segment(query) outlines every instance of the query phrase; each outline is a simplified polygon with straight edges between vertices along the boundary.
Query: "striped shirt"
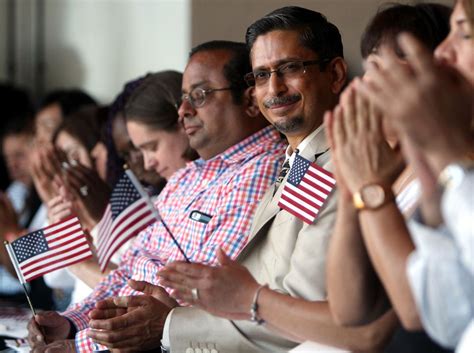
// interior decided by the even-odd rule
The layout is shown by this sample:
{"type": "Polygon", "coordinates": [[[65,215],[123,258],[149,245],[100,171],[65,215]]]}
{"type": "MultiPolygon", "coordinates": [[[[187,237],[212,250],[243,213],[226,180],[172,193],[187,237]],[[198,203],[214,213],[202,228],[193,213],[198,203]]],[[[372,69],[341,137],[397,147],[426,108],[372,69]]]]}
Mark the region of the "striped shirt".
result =
{"type": "MultiPolygon", "coordinates": [[[[190,260],[197,263],[217,264],[216,250],[220,247],[234,259],[246,243],[254,211],[260,199],[276,178],[283,160],[286,144],[273,127],[266,127],[208,161],[201,159],[188,163],[186,167],[174,174],[155,202],[155,206],[190,260]]],[[[131,278],[156,284],[157,273],[166,263],[184,259],[161,223],[157,222],[140,233],[123,256],[119,267],[102,280],[85,300],[70,307],[63,315],[72,321],[79,331],[76,337],[76,348],[78,352],[92,352],[92,342],[85,334],[89,321],[88,314],[95,306],[96,302],[110,297],[137,294],[127,284],[127,280],[131,278]]]]}

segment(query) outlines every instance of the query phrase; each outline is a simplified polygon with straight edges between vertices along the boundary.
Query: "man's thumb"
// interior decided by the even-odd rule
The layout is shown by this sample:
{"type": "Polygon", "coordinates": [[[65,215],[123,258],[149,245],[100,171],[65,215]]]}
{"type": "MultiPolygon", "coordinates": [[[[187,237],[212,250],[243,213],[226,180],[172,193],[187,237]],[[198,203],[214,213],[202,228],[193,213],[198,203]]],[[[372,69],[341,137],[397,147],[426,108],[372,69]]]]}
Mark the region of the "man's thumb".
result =
{"type": "Polygon", "coordinates": [[[232,263],[232,261],[225,253],[222,249],[223,248],[219,248],[217,253],[217,257],[220,264],[221,265],[227,265],[232,263]]]}

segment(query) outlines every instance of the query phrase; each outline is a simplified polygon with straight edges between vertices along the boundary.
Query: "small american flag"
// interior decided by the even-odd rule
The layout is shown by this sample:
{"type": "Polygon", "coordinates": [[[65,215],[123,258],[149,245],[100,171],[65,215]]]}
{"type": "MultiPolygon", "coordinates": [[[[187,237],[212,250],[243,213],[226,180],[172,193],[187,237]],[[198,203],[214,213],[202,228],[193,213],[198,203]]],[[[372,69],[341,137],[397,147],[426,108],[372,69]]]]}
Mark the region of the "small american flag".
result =
{"type": "Polygon", "coordinates": [[[20,281],[24,283],[32,280],[45,274],[53,271],[82,261],[92,256],[91,249],[77,217],[70,217],[66,219],[40,230],[32,232],[12,242],[11,245],[13,252],[18,263],[20,281]]]}
{"type": "Polygon", "coordinates": [[[296,155],[286,183],[285,184],[278,204],[280,208],[285,210],[307,223],[312,224],[316,218],[320,209],[335,186],[336,182],[333,175],[329,172],[315,163],[312,163],[300,156],[296,155]]]}
{"type": "Polygon", "coordinates": [[[124,173],[117,183],[112,192],[109,204],[98,226],[98,259],[101,270],[104,271],[113,254],[127,241],[151,224],[157,220],[150,207],[146,198],[141,196],[140,192],[136,188],[126,173],[124,173]]]}

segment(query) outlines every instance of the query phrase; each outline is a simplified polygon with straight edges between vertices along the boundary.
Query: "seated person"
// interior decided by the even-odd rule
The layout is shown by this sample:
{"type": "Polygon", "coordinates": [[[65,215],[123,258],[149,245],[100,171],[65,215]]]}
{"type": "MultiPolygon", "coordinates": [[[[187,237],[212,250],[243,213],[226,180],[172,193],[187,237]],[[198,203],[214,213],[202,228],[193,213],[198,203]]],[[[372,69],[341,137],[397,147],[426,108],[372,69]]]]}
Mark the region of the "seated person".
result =
{"type": "MultiPolygon", "coordinates": [[[[33,136],[33,107],[26,91],[12,86],[5,86],[0,93],[2,97],[4,118],[6,121],[1,139],[2,143],[2,154],[6,162],[8,174],[11,181],[4,194],[0,193],[0,240],[14,241],[18,236],[28,233],[27,229],[33,216],[40,205],[40,200],[34,188],[29,163],[29,154],[32,148],[33,136]]],[[[18,302],[26,306],[27,302],[21,286],[4,247],[0,245],[0,296],[8,301],[18,302]]],[[[47,309],[52,307],[51,292],[45,285],[41,277],[28,284],[30,290],[34,295],[33,300],[35,307],[47,309]]]]}
{"type": "MultiPolygon", "coordinates": [[[[123,172],[123,167],[125,162],[143,184],[153,188],[151,194],[154,195],[158,194],[167,182],[153,171],[148,171],[144,169],[143,156],[141,152],[133,145],[128,134],[124,112],[127,103],[130,97],[143,81],[147,77],[152,74],[148,74],[144,76],[128,82],[124,85],[123,89],[110,106],[108,117],[103,135],[99,144],[106,150],[107,158],[107,181],[110,186],[115,185],[123,172]]],[[[197,154],[190,154],[187,159],[192,160],[197,159],[197,154]]]]}
{"type": "MultiPolygon", "coordinates": [[[[86,300],[72,307],[61,315],[51,312],[38,315],[29,323],[29,340],[32,347],[38,349],[57,348],[67,352],[79,348],[85,351],[92,351],[92,341],[87,338],[86,331],[79,332],[76,337],[77,343],[60,339],[73,338],[76,330],[86,330],[89,325],[89,314],[95,307],[97,301],[119,295],[138,294],[140,289],[136,282],[127,282],[131,279],[156,283],[156,272],[168,262],[184,258],[167,231],[173,234],[189,259],[194,262],[215,263],[218,249],[222,247],[232,257],[237,256],[247,239],[251,220],[258,201],[277,176],[285,144],[278,132],[268,125],[255,104],[251,88],[247,87],[242,77],[250,70],[249,54],[244,43],[217,41],[205,43],[193,49],[183,76],[181,104],[179,114],[191,147],[197,151],[201,158],[188,164],[172,176],[154,204],[169,229],[164,228],[163,222],[158,222],[139,234],[131,247],[123,257],[119,267],[100,283],[86,300]]],[[[156,299],[154,303],[160,307],[164,307],[156,299]]],[[[146,310],[147,314],[154,315],[152,310],[146,310]]]]}
{"type": "MultiPolygon", "coordinates": [[[[387,236],[407,232],[404,228],[405,220],[411,216],[419,201],[421,192],[419,182],[415,177],[412,164],[402,161],[400,146],[400,138],[393,126],[393,118],[388,115],[381,118],[380,114],[374,113],[374,119],[381,119],[383,129],[371,132],[370,138],[362,136],[363,131],[356,131],[358,126],[371,120],[370,109],[359,109],[359,105],[365,107],[368,103],[357,94],[353,84],[344,94],[341,105],[335,120],[340,120],[347,115],[346,121],[354,121],[358,123],[345,128],[359,137],[361,147],[367,144],[380,149],[384,162],[379,167],[391,185],[382,185],[393,194],[393,208],[382,217],[373,220],[370,210],[358,211],[353,204],[351,193],[360,190],[354,189],[340,197],[338,208],[339,212],[334,235],[330,247],[328,265],[328,279],[329,297],[332,303],[331,309],[336,319],[344,323],[350,323],[350,316],[371,308],[381,307],[390,308],[388,301],[374,302],[377,294],[383,292],[375,273],[364,267],[370,264],[362,239],[361,225],[365,232],[373,232],[374,236],[383,232],[387,236]],[[366,283],[372,284],[368,292],[359,292],[360,287],[366,283]],[[354,293],[349,299],[345,294],[347,291],[354,293]],[[361,224],[362,220],[369,222],[368,218],[372,223],[361,224]]],[[[397,43],[397,35],[403,32],[412,33],[432,51],[442,42],[449,32],[449,8],[439,4],[430,4],[406,5],[396,4],[379,11],[369,23],[362,37],[361,50],[366,70],[364,81],[370,81],[373,73],[385,69],[393,60],[408,67],[408,63],[397,43]]],[[[389,351],[417,352],[422,351],[445,351],[432,342],[424,332],[409,332],[400,327],[387,349],[389,351]]],[[[337,150],[336,156],[341,155],[340,159],[345,160],[345,156],[366,150],[364,148],[356,149],[348,143],[337,150]]],[[[343,164],[347,168],[340,173],[349,174],[348,168],[353,168],[363,161],[354,158],[356,164],[343,164]]],[[[365,316],[361,324],[373,321],[370,316],[365,316]]],[[[349,180],[355,184],[358,168],[349,180]]],[[[369,189],[373,186],[358,185],[350,187],[369,189]]],[[[345,186],[344,180],[340,180],[340,186],[345,186]]],[[[397,312],[401,317],[403,323],[404,316],[397,312]]],[[[407,310],[416,310],[407,306],[407,310]]]]}
{"type": "Polygon", "coordinates": [[[96,106],[95,102],[89,95],[82,91],[77,89],[65,89],[51,92],[44,97],[41,102],[35,116],[35,147],[30,155],[31,167],[35,188],[43,203],[36,213],[30,225],[31,229],[39,229],[43,227],[47,224],[47,212],[45,204],[53,198],[56,194],[56,190],[53,181],[55,176],[61,174],[61,162],[58,158],[54,148],[51,143],[52,138],[54,133],[60,125],[71,117],[74,117],[74,113],[86,106],[96,106]]]}
{"type": "MultiPolygon", "coordinates": [[[[473,68],[472,53],[472,23],[467,1],[458,1],[451,17],[451,32],[435,51],[435,63],[429,52],[412,36],[404,35],[398,41],[409,65],[402,65],[393,59],[385,69],[374,72],[370,81],[357,84],[357,90],[367,97],[384,115],[389,116],[400,137],[405,155],[416,171],[423,190],[419,212],[406,225],[402,223],[392,236],[385,234],[381,237],[381,231],[375,227],[377,221],[390,229],[386,214],[393,211],[393,201],[388,199],[380,205],[378,210],[359,212],[360,223],[366,225],[363,230],[364,242],[372,264],[384,288],[406,327],[417,330],[422,325],[432,337],[444,346],[455,348],[473,317],[472,262],[464,254],[472,253],[472,234],[465,222],[472,218],[465,213],[473,210],[468,201],[458,194],[459,201],[450,205],[451,213],[444,209],[445,221],[448,229],[431,230],[423,225],[439,226],[441,220],[435,179],[447,164],[464,159],[472,150],[472,131],[469,127],[472,121],[473,68]]],[[[375,181],[385,184],[389,182],[379,168],[372,168],[352,156],[340,160],[341,165],[359,165],[363,167],[358,170],[344,173],[344,179],[351,182],[357,179],[360,186],[375,181]]],[[[369,304],[359,312],[350,311],[348,315],[353,323],[375,317],[383,309],[369,304]]],[[[372,283],[364,283],[357,289],[356,298],[362,298],[372,291],[372,283]]],[[[373,160],[383,161],[377,148],[370,148],[373,160]]],[[[347,139],[349,143],[355,143],[355,136],[347,139]]],[[[378,301],[377,294],[367,300],[378,301]]],[[[359,276],[364,277],[367,273],[361,270],[359,276]]],[[[366,263],[365,268],[370,270],[370,264],[366,263]]]]}

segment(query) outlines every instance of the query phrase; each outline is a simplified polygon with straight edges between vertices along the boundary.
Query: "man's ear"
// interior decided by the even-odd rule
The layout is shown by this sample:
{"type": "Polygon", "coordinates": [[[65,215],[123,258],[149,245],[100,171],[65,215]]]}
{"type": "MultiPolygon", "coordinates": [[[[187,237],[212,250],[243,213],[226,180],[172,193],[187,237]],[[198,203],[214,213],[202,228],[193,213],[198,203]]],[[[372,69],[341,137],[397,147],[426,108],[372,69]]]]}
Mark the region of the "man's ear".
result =
{"type": "Polygon", "coordinates": [[[335,94],[339,94],[344,87],[347,79],[347,64],[342,57],[336,57],[330,62],[328,66],[328,70],[332,77],[331,91],[335,94]]]}
{"type": "Polygon", "coordinates": [[[251,117],[256,117],[261,114],[260,113],[260,112],[255,95],[255,88],[253,87],[249,87],[244,91],[243,100],[243,104],[245,108],[246,113],[251,117]]]}

